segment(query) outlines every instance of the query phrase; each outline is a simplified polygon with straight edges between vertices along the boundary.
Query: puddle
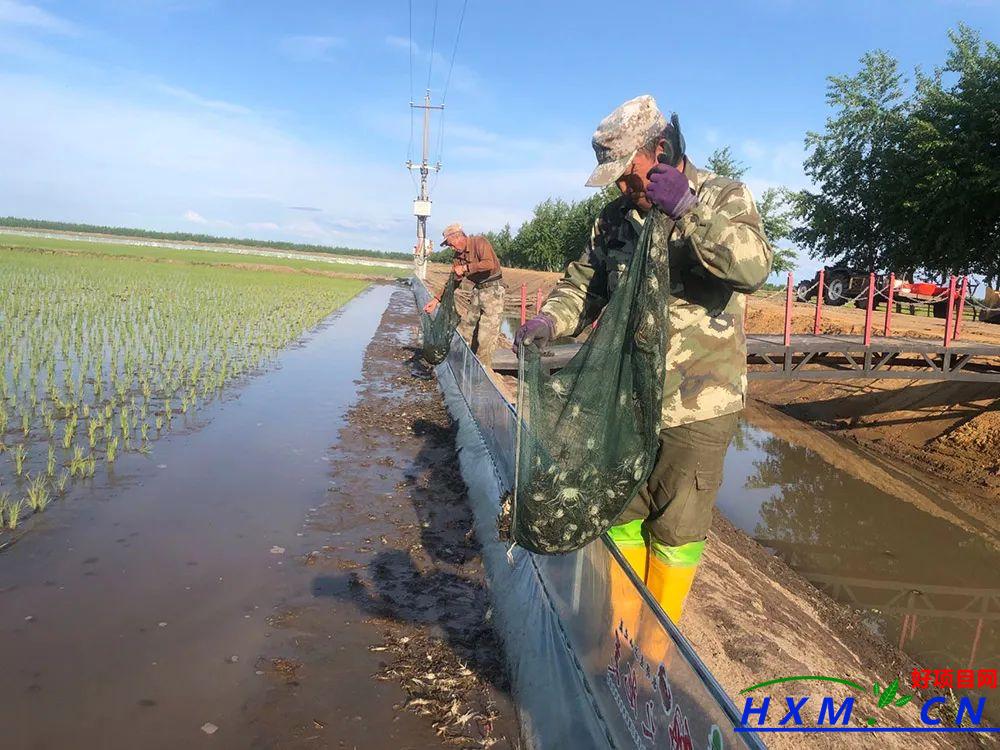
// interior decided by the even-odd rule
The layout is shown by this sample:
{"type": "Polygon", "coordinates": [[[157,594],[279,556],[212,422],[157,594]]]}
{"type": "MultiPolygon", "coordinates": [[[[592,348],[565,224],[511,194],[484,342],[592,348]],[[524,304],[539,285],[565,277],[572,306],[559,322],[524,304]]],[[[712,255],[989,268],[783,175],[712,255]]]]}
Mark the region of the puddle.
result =
{"type": "Polygon", "coordinates": [[[157,441],[150,457],[121,466],[131,474],[115,487],[80,492],[51,507],[32,533],[0,555],[0,660],[5,674],[0,684],[0,707],[6,747],[173,747],[206,738],[205,726],[218,728],[212,741],[228,747],[250,747],[255,737],[243,711],[248,699],[266,689],[254,660],[267,646],[275,598],[288,589],[295,556],[306,552],[298,533],[309,510],[324,501],[329,481],[329,447],[354,396],[364,350],[395,287],[381,285],[355,298],[300,344],[279,355],[276,368],[247,382],[234,397],[205,410],[202,427],[157,441]]]}
{"type": "MultiPolygon", "coordinates": [[[[997,669],[1000,649],[1000,553],[987,542],[958,527],[833,466],[812,451],[791,444],[745,422],[726,459],[725,478],[718,500],[719,508],[731,522],[777,553],[803,576],[837,600],[863,612],[865,624],[931,669],[997,669]]],[[[921,493],[929,495],[927,485],[919,484],[921,493]]],[[[922,482],[911,472],[912,482],[922,482]]]]}

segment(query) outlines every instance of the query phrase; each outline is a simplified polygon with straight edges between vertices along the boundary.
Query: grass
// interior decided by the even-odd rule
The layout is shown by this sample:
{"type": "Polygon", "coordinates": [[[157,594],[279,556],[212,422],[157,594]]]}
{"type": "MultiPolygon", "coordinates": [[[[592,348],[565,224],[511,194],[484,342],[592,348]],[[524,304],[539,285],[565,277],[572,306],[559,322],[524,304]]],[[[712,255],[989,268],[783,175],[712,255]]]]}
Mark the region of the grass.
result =
{"type": "Polygon", "coordinates": [[[367,281],[296,273],[237,269],[200,263],[129,262],[121,257],[92,253],[76,255],[9,249],[0,251],[0,485],[5,493],[0,514],[4,525],[12,529],[26,512],[41,512],[54,499],[66,493],[68,483],[92,480],[100,462],[108,471],[128,453],[148,453],[154,440],[218,398],[226,388],[267,366],[281,349],[301,336],[367,286],[367,281]]]}
{"type": "Polygon", "coordinates": [[[275,266],[301,271],[320,271],[326,273],[363,275],[370,277],[398,278],[408,276],[413,272],[409,269],[337,262],[331,262],[203,250],[194,250],[119,244],[108,242],[17,235],[0,232],[0,251],[11,248],[45,250],[56,252],[89,254],[119,258],[128,258],[190,264],[275,266]]]}

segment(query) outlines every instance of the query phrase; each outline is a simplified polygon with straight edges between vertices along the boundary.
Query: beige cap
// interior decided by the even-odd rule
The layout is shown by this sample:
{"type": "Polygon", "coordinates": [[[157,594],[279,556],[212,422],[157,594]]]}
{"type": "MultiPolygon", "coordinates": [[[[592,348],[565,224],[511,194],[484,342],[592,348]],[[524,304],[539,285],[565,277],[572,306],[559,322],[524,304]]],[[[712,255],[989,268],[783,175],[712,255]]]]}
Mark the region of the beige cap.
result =
{"type": "Polygon", "coordinates": [[[441,246],[445,246],[447,244],[447,240],[451,235],[464,233],[463,226],[459,223],[452,223],[445,227],[442,234],[445,239],[441,244],[441,246]]]}
{"type": "Polygon", "coordinates": [[[638,151],[656,136],[663,133],[667,127],[667,120],[659,110],[653,96],[642,95],[624,103],[602,120],[591,139],[598,163],[585,185],[591,187],[603,187],[612,183],[624,174],[638,151]]]}

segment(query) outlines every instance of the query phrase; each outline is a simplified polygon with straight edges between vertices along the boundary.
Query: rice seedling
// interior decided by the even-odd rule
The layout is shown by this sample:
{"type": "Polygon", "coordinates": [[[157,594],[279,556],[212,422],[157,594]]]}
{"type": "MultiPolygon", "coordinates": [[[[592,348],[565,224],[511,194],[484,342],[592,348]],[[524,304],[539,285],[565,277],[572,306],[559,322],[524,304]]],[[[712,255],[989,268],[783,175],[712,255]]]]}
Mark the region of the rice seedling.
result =
{"type": "Polygon", "coordinates": [[[93,476],[102,457],[111,466],[131,451],[148,451],[155,438],[171,430],[178,413],[188,415],[214,402],[226,388],[267,366],[277,353],[366,286],[365,282],[193,266],[171,266],[94,257],[54,255],[4,249],[0,272],[0,482],[10,478],[23,485],[28,469],[35,487],[27,502],[64,494],[70,480],[93,476]],[[17,429],[17,441],[10,441],[11,429],[17,429]]]}
{"type": "Polygon", "coordinates": [[[14,530],[17,526],[23,507],[23,500],[12,501],[8,499],[5,503],[5,524],[7,529],[14,530]]]}
{"type": "Polygon", "coordinates": [[[27,502],[30,508],[36,513],[41,512],[47,507],[50,498],[45,477],[41,476],[36,476],[30,481],[27,492],[27,502]]]}
{"type": "Polygon", "coordinates": [[[15,473],[18,476],[22,476],[24,471],[24,463],[27,456],[27,448],[26,444],[22,443],[16,446],[14,451],[15,473]]]}
{"type": "Polygon", "coordinates": [[[110,439],[108,443],[105,457],[108,464],[112,465],[115,461],[117,457],[119,438],[116,436],[110,439]]]}

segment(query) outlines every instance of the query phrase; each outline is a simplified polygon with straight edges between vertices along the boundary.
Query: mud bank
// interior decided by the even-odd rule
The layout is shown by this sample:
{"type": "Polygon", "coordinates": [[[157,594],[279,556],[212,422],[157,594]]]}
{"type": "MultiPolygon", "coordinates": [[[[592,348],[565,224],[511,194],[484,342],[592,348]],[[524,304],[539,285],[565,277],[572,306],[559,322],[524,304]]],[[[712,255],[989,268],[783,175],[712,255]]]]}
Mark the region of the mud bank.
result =
{"type": "Polygon", "coordinates": [[[316,738],[339,739],[360,747],[515,747],[518,735],[516,716],[510,701],[502,651],[490,623],[489,596],[456,457],[453,431],[431,371],[416,358],[417,316],[409,290],[395,293],[365,353],[359,399],[349,411],[334,451],[328,496],[309,515],[302,540],[310,551],[297,562],[312,580],[309,589],[289,598],[272,619],[276,632],[265,662],[287,665],[288,675],[275,683],[256,712],[262,725],[290,722],[295,729],[283,738],[282,747],[316,747],[316,738]]]}

